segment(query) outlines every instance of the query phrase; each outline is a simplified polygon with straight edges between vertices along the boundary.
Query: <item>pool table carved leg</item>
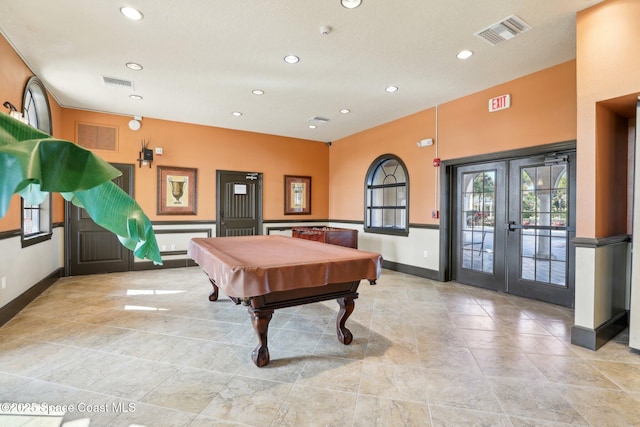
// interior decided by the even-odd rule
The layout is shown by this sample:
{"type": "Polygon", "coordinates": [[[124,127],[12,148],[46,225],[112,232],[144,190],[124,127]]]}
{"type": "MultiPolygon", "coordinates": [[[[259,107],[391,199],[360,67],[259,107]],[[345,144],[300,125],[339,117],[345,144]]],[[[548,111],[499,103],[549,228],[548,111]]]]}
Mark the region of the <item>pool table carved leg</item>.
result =
{"type": "Polygon", "coordinates": [[[350,330],[347,328],[345,326],[346,321],[352,313],[354,309],[355,305],[353,297],[344,297],[342,298],[338,298],[337,301],[340,306],[340,309],[337,317],[336,324],[337,335],[340,342],[346,345],[350,344],[353,340],[353,336],[350,330]]]}
{"type": "Polygon", "coordinates": [[[257,367],[262,367],[268,364],[270,359],[267,343],[268,326],[273,314],[274,310],[265,310],[255,311],[251,306],[248,311],[249,311],[254,329],[258,335],[259,343],[252,353],[252,360],[257,367]]]}
{"type": "Polygon", "coordinates": [[[214,280],[210,278],[209,277],[209,281],[210,281],[213,288],[213,290],[210,294],[209,297],[209,301],[217,301],[218,297],[218,293],[219,289],[214,280]]]}

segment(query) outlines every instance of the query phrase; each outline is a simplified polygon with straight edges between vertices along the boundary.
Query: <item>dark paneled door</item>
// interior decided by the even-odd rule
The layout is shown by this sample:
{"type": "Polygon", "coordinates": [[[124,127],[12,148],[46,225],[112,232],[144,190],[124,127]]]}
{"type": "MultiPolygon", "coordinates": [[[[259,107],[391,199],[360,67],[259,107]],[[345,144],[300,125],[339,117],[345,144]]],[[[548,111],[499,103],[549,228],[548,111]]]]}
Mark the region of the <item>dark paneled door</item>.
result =
{"type": "MultiPolygon", "coordinates": [[[[98,225],[90,218],[85,209],[78,207],[66,201],[66,222],[65,226],[67,246],[69,252],[67,271],[70,276],[78,275],[130,271],[133,260],[133,253],[123,246],[115,235],[98,225]]],[[[133,197],[133,165],[119,164],[112,165],[123,173],[113,181],[128,194],[133,197]]]]}
{"type": "Polygon", "coordinates": [[[262,234],[262,173],[229,171],[217,171],[217,194],[216,201],[218,212],[216,224],[216,237],[257,235],[262,234]]]}

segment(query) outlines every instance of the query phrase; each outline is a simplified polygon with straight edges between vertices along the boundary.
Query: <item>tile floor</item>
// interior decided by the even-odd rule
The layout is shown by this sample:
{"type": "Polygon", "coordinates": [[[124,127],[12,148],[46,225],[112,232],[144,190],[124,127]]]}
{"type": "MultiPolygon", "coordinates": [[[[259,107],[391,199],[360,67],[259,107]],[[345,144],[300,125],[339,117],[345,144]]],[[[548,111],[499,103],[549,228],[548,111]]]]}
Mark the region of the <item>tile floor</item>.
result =
{"type": "MultiPolygon", "coordinates": [[[[441,283],[385,270],[376,287],[363,280],[354,313],[346,323],[356,337],[350,346],[340,344],[335,335],[335,320],[338,304],[331,301],[275,311],[269,330],[270,365],[258,369],[249,357],[257,341],[245,307],[237,306],[223,296],[216,302],[208,302],[209,282],[198,267],[62,278],[0,330],[0,402],[33,402],[61,410],[59,418],[38,425],[60,425],[63,409],[53,405],[71,405],[75,411],[64,414],[64,423],[90,419],[90,426],[351,426],[636,426],[640,425],[640,355],[629,351],[625,332],[596,352],[570,345],[569,340],[572,310],[453,283],[441,283]]],[[[23,425],[25,418],[2,416],[1,426],[23,425]]]]}

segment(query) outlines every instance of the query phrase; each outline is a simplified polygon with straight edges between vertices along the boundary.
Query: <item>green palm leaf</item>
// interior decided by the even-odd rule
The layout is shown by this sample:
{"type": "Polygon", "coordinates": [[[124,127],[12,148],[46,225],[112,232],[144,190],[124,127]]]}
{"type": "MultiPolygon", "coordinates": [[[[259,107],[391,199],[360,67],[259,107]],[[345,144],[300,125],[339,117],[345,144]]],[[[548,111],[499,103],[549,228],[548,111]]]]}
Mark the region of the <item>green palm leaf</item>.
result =
{"type": "Polygon", "coordinates": [[[138,258],[146,258],[157,264],[163,264],[153,229],[150,221],[141,208],[132,198],[111,181],[122,173],[93,153],[71,142],[54,138],[5,114],[0,114],[0,217],[6,215],[12,195],[17,192],[28,203],[37,204],[44,200],[48,192],[58,192],[77,206],[84,208],[93,220],[99,225],[116,234],[123,245],[133,251],[138,258]]]}

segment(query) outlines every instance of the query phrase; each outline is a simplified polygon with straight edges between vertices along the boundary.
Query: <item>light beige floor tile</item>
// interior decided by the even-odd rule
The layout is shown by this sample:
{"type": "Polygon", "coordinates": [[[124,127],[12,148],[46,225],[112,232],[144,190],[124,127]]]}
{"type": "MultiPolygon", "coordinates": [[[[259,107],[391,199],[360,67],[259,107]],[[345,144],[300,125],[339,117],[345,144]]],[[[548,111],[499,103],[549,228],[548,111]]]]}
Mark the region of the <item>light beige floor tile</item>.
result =
{"type": "Polygon", "coordinates": [[[566,387],[562,389],[563,395],[582,415],[587,420],[591,426],[603,427],[636,426],[640,425],[640,406],[637,400],[630,395],[618,390],[605,389],[588,387],[566,387]]]}
{"type": "Polygon", "coordinates": [[[420,356],[415,344],[403,342],[395,342],[385,337],[380,336],[376,334],[372,334],[369,338],[365,355],[365,359],[373,362],[385,364],[414,367],[420,367],[420,356]]]}
{"type": "Polygon", "coordinates": [[[354,335],[353,340],[350,344],[346,345],[340,342],[336,334],[323,334],[317,344],[313,352],[314,355],[319,356],[327,356],[344,358],[362,360],[365,356],[365,355],[369,341],[368,334],[366,336],[354,333],[354,329],[350,329],[354,335]]]}
{"type": "Polygon", "coordinates": [[[430,414],[428,405],[424,403],[411,402],[399,400],[386,399],[370,396],[360,395],[357,400],[353,427],[370,427],[374,426],[378,427],[397,426],[419,426],[428,427],[432,425],[430,421],[430,414]]]}
{"type": "Polygon", "coordinates": [[[323,334],[329,325],[334,325],[335,320],[325,317],[302,315],[296,312],[282,327],[282,329],[294,330],[304,332],[314,333],[323,334]]]}
{"type": "Polygon", "coordinates": [[[426,387],[425,374],[421,368],[375,363],[365,361],[362,370],[362,376],[359,393],[382,398],[412,401],[426,403],[427,394],[426,387]]]}
{"type": "Polygon", "coordinates": [[[350,359],[346,359],[330,357],[312,357],[308,358],[296,382],[297,385],[356,393],[360,385],[360,381],[362,374],[362,362],[350,359]]]}
{"type": "Polygon", "coordinates": [[[585,427],[589,425],[587,424],[576,423],[570,424],[550,421],[537,419],[526,418],[522,417],[510,416],[509,419],[513,427],[585,427]]]}
{"type": "Polygon", "coordinates": [[[470,350],[465,348],[457,347],[452,347],[436,343],[420,353],[421,366],[426,369],[449,370],[468,373],[479,374],[480,370],[470,350]]]}
{"type": "Polygon", "coordinates": [[[288,383],[283,383],[244,377],[235,376],[201,412],[201,415],[226,420],[244,423],[251,425],[269,425],[273,420],[286,397],[293,385],[288,383]]]}
{"type": "Polygon", "coordinates": [[[468,347],[472,349],[513,349],[518,338],[501,330],[478,330],[460,329],[459,331],[468,347]]]}
{"type": "Polygon", "coordinates": [[[357,394],[331,390],[319,389],[298,385],[294,385],[284,400],[273,421],[272,425],[282,427],[315,426],[338,426],[351,425],[354,418],[357,394]]]}
{"type": "Polygon", "coordinates": [[[640,364],[621,363],[615,362],[594,360],[589,362],[605,376],[615,383],[624,390],[629,392],[640,393],[640,364]]]}
{"type": "Polygon", "coordinates": [[[499,328],[497,323],[490,317],[486,315],[477,315],[457,314],[453,316],[453,321],[456,326],[461,329],[482,330],[496,330],[499,328]]]}
{"type": "MultiPolygon", "coordinates": [[[[319,333],[309,332],[291,329],[277,329],[275,330],[270,330],[268,336],[268,346],[271,352],[273,352],[281,349],[308,354],[312,354],[324,334],[319,333]]],[[[257,335],[253,341],[256,346],[258,342],[257,335]]]]}
{"type": "Polygon", "coordinates": [[[596,351],[570,345],[573,310],[451,282],[441,283],[385,269],[377,285],[361,284],[355,310],[346,323],[355,338],[349,346],[338,342],[335,330],[337,307],[335,300],[276,310],[269,328],[271,363],[261,369],[252,364],[251,353],[258,340],[245,307],[235,305],[222,292],[217,302],[207,300],[211,287],[200,267],[194,267],[61,278],[0,330],[0,400],[39,401],[54,404],[85,404],[85,412],[66,413],[65,422],[90,416],[92,426],[142,425],[229,426],[331,425],[490,426],[511,425],[515,427],[618,426],[640,425],[640,355],[629,350],[627,330],[596,351]]]}
{"type": "Polygon", "coordinates": [[[545,377],[532,361],[528,358],[526,354],[521,352],[490,349],[473,349],[471,350],[480,369],[485,376],[490,377],[505,377],[522,378],[545,381],[545,377]]]}
{"type": "Polygon", "coordinates": [[[180,364],[186,366],[202,369],[206,369],[226,373],[235,374],[247,363],[251,363],[251,353],[253,348],[213,342],[194,340],[192,345],[188,352],[184,354],[180,364]]]}
{"type": "Polygon", "coordinates": [[[432,427],[478,427],[482,426],[501,427],[512,427],[507,415],[499,413],[488,412],[436,405],[431,405],[432,427]]]}
{"type": "Polygon", "coordinates": [[[127,401],[122,408],[122,409],[112,421],[114,426],[134,426],[157,427],[166,427],[187,426],[195,419],[196,415],[189,413],[137,402],[133,403],[129,407],[127,401]]]}
{"type": "Polygon", "coordinates": [[[575,356],[576,354],[572,351],[571,347],[561,340],[552,336],[545,336],[520,334],[515,336],[514,343],[514,347],[524,352],[529,353],[564,356],[575,356]]]}
{"type": "MultiPolygon", "coordinates": [[[[588,361],[573,357],[529,354],[529,358],[545,376],[550,381],[556,383],[590,386],[604,388],[619,389],[618,385],[610,380],[614,378],[607,371],[606,366],[598,367],[598,361],[588,361]]],[[[629,377],[634,379],[634,374],[629,377]]]]}
{"type": "Polygon", "coordinates": [[[140,399],[167,379],[178,371],[178,367],[166,363],[156,362],[133,358],[118,366],[113,366],[108,370],[106,375],[91,385],[91,389],[97,392],[131,400],[136,400],[140,399]]]}
{"type": "Polygon", "coordinates": [[[462,372],[442,371],[426,369],[424,373],[429,404],[493,412],[501,412],[501,408],[499,403],[494,394],[490,393],[487,381],[482,375],[467,374],[462,372]]]}
{"type": "Polygon", "coordinates": [[[162,383],[156,388],[141,399],[142,402],[164,407],[197,414],[208,405],[232,378],[232,375],[204,370],[185,367],[162,383]]]}
{"type": "Polygon", "coordinates": [[[586,421],[581,414],[564,396],[563,388],[548,382],[533,381],[522,379],[493,378],[488,380],[492,391],[497,397],[504,412],[510,415],[573,424],[584,424],[586,421]]]}

